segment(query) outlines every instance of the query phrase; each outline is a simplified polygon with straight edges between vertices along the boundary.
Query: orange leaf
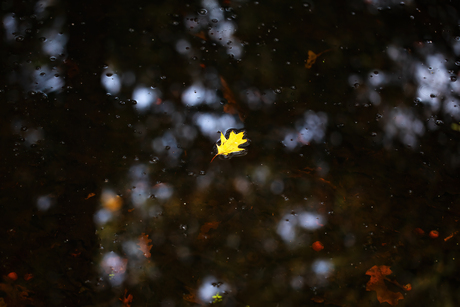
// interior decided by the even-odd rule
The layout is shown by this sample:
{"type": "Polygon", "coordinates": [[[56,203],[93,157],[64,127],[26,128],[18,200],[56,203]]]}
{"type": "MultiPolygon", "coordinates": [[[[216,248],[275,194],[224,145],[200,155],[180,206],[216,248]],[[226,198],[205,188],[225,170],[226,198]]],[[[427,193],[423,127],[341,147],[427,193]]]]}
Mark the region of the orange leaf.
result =
{"type": "Polygon", "coordinates": [[[204,239],[206,238],[206,234],[212,229],[217,229],[220,223],[221,222],[207,222],[209,223],[205,223],[200,229],[200,233],[198,237],[198,239],[204,239]]]}
{"type": "Polygon", "coordinates": [[[33,278],[33,274],[28,273],[24,275],[24,280],[28,281],[33,278]]]}
{"type": "Polygon", "coordinates": [[[400,292],[393,292],[388,289],[384,281],[386,279],[385,275],[390,275],[392,272],[389,266],[382,265],[380,266],[374,266],[367,271],[365,274],[371,276],[370,279],[366,285],[366,291],[376,291],[377,297],[380,303],[386,302],[394,306],[398,304],[398,301],[404,298],[400,292]]]}
{"type": "Polygon", "coordinates": [[[317,251],[317,252],[322,250],[323,248],[324,250],[324,245],[319,241],[317,241],[313,243],[312,246],[313,250],[317,251]]]}
{"type": "Polygon", "coordinates": [[[141,250],[146,258],[150,258],[151,256],[150,249],[152,248],[152,244],[148,244],[153,241],[147,237],[149,236],[144,233],[142,233],[142,234],[139,238],[139,242],[136,244],[140,247],[137,249],[141,250]]]}
{"type": "Polygon", "coordinates": [[[97,194],[93,193],[89,193],[87,197],[84,199],[86,200],[90,198],[95,196],[97,194]]]}
{"type": "Polygon", "coordinates": [[[18,279],[18,276],[16,272],[11,272],[7,275],[8,277],[9,278],[14,281],[18,279]]]}
{"type": "Polygon", "coordinates": [[[309,69],[310,69],[320,55],[331,50],[332,49],[328,49],[328,50],[323,51],[317,54],[310,50],[308,52],[308,56],[307,63],[305,65],[306,68],[309,69]]]}
{"type": "Polygon", "coordinates": [[[119,298],[120,302],[121,300],[123,304],[123,307],[130,307],[131,305],[132,299],[133,301],[133,295],[131,294],[130,293],[127,297],[127,289],[125,289],[124,295],[123,299],[119,298]]]}
{"type": "Polygon", "coordinates": [[[458,231],[457,231],[453,233],[448,236],[449,237],[444,238],[444,241],[450,240],[452,237],[458,233],[458,231]]]}

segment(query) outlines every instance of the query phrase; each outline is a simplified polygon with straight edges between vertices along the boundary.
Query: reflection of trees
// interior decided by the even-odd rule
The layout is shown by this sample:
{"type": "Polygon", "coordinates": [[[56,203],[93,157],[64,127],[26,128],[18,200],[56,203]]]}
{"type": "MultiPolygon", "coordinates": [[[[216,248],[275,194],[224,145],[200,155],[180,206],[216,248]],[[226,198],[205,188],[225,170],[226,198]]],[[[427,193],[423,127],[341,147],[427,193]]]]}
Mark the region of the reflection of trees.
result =
{"type": "Polygon", "coordinates": [[[2,218],[2,224],[12,231],[8,243],[21,242],[3,247],[10,253],[8,267],[24,266],[35,275],[36,302],[50,300],[55,304],[71,304],[78,296],[79,304],[115,304],[127,288],[136,302],[175,303],[208,301],[219,292],[227,305],[255,305],[268,304],[298,305],[315,297],[326,298],[326,302],[356,304],[370,298],[363,288],[366,270],[382,261],[408,283],[444,273],[445,281],[429,281],[432,289],[454,280],[456,250],[449,240],[443,247],[413,232],[414,228],[437,229],[446,236],[456,231],[457,183],[451,176],[460,164],[456,131],[451,131],[450,124],[458,121],[455,53],[459,46],[454,31],[458,17],[448,5],[429,6],[423,3],[389,4],[392,10],[380,7],[379,2],[303,3],[208,1],[188,5],[178,1],[117,3],[109,2],[72,1],[50,4],[33,17],[35,8],[15,4],[2,13],[4,46],[1,50],[1,111],[10,118],[0,124],[3,143],[1,168],[9,196],[2,197],[12,218],[2,218]],[[248,156],[209,164],[218,130],[244,127],[252,141],[248,156]],[[331,48],[308,69],[304,67],[310,49],[318,53],[331,48]],[[314,242],[321,241],[325,249],[316,253],[310,246],[314,242]],[[432,267],[433,258],[449,268],[432,267]],[[19,33],[6,33],[14,27],[19,33]]]}

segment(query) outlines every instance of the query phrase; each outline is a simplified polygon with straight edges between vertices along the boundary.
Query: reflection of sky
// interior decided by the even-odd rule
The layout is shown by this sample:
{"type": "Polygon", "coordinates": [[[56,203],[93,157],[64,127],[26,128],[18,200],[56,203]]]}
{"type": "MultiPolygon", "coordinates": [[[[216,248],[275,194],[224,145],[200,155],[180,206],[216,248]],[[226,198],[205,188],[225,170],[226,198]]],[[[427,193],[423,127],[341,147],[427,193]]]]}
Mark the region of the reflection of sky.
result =
{"type": "Polygon", "coordinates": [[[156,101],[158,97],[157,96],[156,92],[150,88],[140,85],[134,89],[132,99],[136,101],[138,103],[134,106],[140,111],[143,111],[148,109],[154,101],[156,101]]]}
{"type": "Polygon", "coordinates": [[[162,153],[166,153],[171,157],[175,159],[177,159],[180,155],[182,153],[182,149],[178,148],[178,144],[176,138],[172,132],[168,131],[163,134],[163,136],[155,138],[152,142],[152,147],[156,153],[160,154],[162,153]]]}
{"type": "MultiPolygon", "coordinates": [[[[241,58],[242,50],[242,44],[238,38],[234,36],[236,29],[236,24],[232,21],[226,19],[224,14],[226,10],[215,0],[202,0],[203,9],[201,9],[197,15],[190,15],[186,16],[184,23],[187,29],[194,33],[198,33],[201,31],[207,31],[210,38],[227,49],[227,54],[231,54],[236,58],[241,58]]],[[[181,46],[175,46],[177,48],[187,47],[181,42],[181,46]]],[[[180,53],[187,53],[186,50],[180,53]]]]}
{"type": "Polygon", "coordinates": [[[49,195],[46,195],[38,197],[37,202],[37,208],[42,211],[47,211],[52,205],[52,200],[50,196],[49,195]]]}
{"type": "Polygon", "coordinates": [[[101,75],[101,82],[104,87],[108,93],[114,95],[118,94],[121,88],[121,81],[118,75],[116,74],[111,70],[109,69],[105,69],[101,75]]]}
{"type": "Polygon", "coordinates": [[[283,143],[287,148],[291,150],[295,148],[300,145],[308,144],[313,141],[318,143],[322,142],[325,136],[328,121],[327,114],[323,112],[319,112],[315,113],[314,111],[310,110],[306,112],[305,111],[303,119],[296,120],[296,131],[290,130],[287,131],[284,138],[283,143]]]}
{"type": "Polygon", "coordinates": [[[182,96],[182,100],[185,105],[191,106],[195,106],[205,102],[209,104],[217,102],[217,97],[215,91],[205,88],[200,82],[196,82],[190,86],[183,92],[182,96]]]}
{"type": "Polygon", "coordinates": [[[166,200],[170,198],[172,196],[173,192],[173,188],[171,185],[163,183],[155,185],[152,191],[153,195],[155,195],[156,198],[162,200],[166,200]]]}
{"type": "Polygon", "coordinates": [[[65,53],[66,48],[66,44],[68,40],[67,34],[59,33],[57,29],[59,29],[57,26],[56,28],[50,29],[44,32],[43,36],[46,40],[43,42],[42,47],[43,50],[46,54],[51,55],[57,56],[65,53]]]}
{"type": "MultiPolygon", "coordinates": [[[[397,0],[366,0],[365,3],[371,5],[376,9],[380,9],[385,8],[389,9],[396,6],[399,7],[401,7],[401,5],[409,5],[414,1],[412,0],[407,0],[403,1],[397,0]]],[[[372,12],[378,13],[376,11],[372,10],[372,12]]]]}
{"type": "Polygon", "coordinates": [[[325,135],[326,128],[327,122],[327,117],[326,113],[322,112],[316,113],[312,111],[307,111],[304,115],[304,120],[296,122],[296,127],[300,134],[299,139],[301,143],[307,144],[312,141],[318,142],[318,143],[322,141],[325,135]]]}
{"type": "Polygon", "coordinates": [[[12,14],[6,14],[3,18],[3,23],[5,31],[6,39],[11,41],[15,39],[15,35],[12,34],[16,32],[17,32],[17,24],[16,20],[13,16],[12,14]]]}
{"type": "Polygon", "coordinates": [[[131,196],[134,206],[138,207],[144,205],[146,200],[150,197],[150,186],[148,178],[148,168],[144,164],[140,164],[131,167],[129,172],[132,178],[132,183],[131,183],[133,187],[131,196]]]}
{"type": "Polygon", "coordinates": [[[423,103],[430,105],[432,110],[435,111],[439,110],[441,101],[440,96],[447,92],[449,81],[450,83],[450,77],[443,63],[444,59],[440,54],[436,55],[431,55],[426,58],[426,66],[422,64],[416,66],[415,75],[419,84],[417,92],[417,96],[421,99],[423,103]]]}
{"type": "Polygon", "coordinates": [[[392,138],[399,137],[400,141],[405,144],[413,147],[417,142],[417,138],[425,133],[425,128],[423,122],[417,118],[414,114],[411,109],[401,108],[395,108],[390,111],[387,122],[385,124],[385,135],[386,141],[391,143],[392,138]]]}
{"type": "Polygon", "coordinates": [[[113,274],[109,279],[112,286],[118,286],[122,284],[125,278],[126,267],[127,265],[127,260],[122,258],[117,254],[113,252],[105,254],[100,264],[102,272],[108,274],[113,274]]]}
{"type": "Polygon", "coordinates": [[[57,91],[61,91],[64,85],[64,81],[62,77],[60,77],[59,72],[56,68],[50,69],[47,65],[43,65],[40,70],[34,70],[33,75],[33,89],[40,92],[48,93],[57,91]]]}
{"type": "Polygon", "coordinates": [[[215,114],[205,113],[201,113],[197,112],[194,116],[194,120],[200,129],[203,134],[207,136],[214,141],[218,139],[219,137],[218,131],[224,132],[229,128],[241,128],[244,126],[240,122],[236,122],[235,117],[231,115],[225,114],[220,116],[215,114]]]}
{"type": "Polygon", "coordinates": [[[319,277],[323,277],[325,278],[329,276],[334,268],[334,266],[332,262],[328,260],[327,260],[318,259],[313,262],[312,267],[313,272],[319,277]]]}
{"type": "Polygon", "coordinates": [[[218,291],[221,295],[224,291],[228,292],[230,289],[227,283],[221,283],[213,276],[208,276],[204,278],[202,283],[198,290],[198,294],[200,299],[205,302],[213,301],[212,296],[216,295],[218,291]],[[219,285],[219,287],[215,286],[219,283],[219,285]]]}
{"type": "Polygon", "coordinates": [[[310,212],[306,211],[299,211],[296,215],[290,214],[285,214],[279,222],[277,228],[277,232],[283,240],[287,243],[294,243],[297,233],[297,226],[312,231],[324,226],[326,222],[325,217],[317,213],[310,212]]]}

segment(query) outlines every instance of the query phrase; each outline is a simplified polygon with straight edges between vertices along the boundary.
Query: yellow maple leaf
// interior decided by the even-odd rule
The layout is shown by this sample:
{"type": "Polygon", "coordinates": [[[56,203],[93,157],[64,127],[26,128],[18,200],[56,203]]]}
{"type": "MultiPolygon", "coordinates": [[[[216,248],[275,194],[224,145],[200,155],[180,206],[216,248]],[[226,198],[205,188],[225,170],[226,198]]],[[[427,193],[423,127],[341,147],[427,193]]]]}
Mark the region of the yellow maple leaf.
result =
{"type": "Polygon", "coordinates": [[[229,129],[226,134],[228,138],[221,132],[220,140],[216,143],[217,149],[217,154],[212,158],[211,162],[219,155],[226,156],[230,158],[231,154],[238,153],[243,154],[245,151],[245,149],[238,146],[242,145],[244,146],[249,144],[249,139],[242,139],[245,135],[244,131],[239,132],[234,129],[229,129]],[[234,132],[237,131],[237,133],[234,132]]]}

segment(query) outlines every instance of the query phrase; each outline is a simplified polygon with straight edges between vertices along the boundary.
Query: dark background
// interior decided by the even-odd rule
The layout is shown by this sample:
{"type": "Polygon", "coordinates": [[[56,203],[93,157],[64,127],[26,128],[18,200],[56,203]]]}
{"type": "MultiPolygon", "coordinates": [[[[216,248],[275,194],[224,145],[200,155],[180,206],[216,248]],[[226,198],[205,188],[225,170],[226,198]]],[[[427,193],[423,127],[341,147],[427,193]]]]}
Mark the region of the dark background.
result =
{"type": "Polygon", "coordinates": [[[460,150],[459,117],[460,17],[456,1],[210,1],[5,1],[1,1],[0,96],[0,209],[0,257],[1,261],[0,306],[191,306],[211,304],[225,306],[379,306],[379,298],[401,292],[400,306],[458,306],[460,300],[458,219],[460,214],[459,184],[460,150]],[[211,161],[219,133],[231,128],[244,129],[251,142],[246,156],[211,161]],[[393,273],[380,281],[380,291],[369,291],[369,268],[388,265],[393,273]],[[316,252],[315,241],[320,241],[325,248],[316,252]],[[218,293],[223,297],[221,303],[211,297],[218,293]]]}

